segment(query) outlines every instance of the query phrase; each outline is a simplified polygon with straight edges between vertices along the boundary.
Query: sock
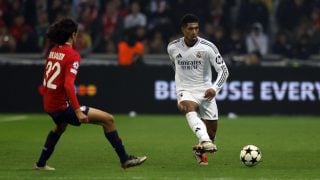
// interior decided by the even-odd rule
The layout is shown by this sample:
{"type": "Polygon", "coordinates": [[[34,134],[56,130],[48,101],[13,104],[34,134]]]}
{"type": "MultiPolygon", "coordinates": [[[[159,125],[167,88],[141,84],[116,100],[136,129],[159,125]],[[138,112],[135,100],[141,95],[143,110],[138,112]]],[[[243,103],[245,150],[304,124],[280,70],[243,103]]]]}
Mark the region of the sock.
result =
{"type": "Polygon", "coordinates": [[[199,140],[199,144],[200,143],[204,141],[211,141],[207,132],[206,126],[205,125],[202,120],[198,117],[197,113],[193,111],[194,112],[189,112],[186,114],[186,118],[190,127],[194,133],[195,133],[199,140]]]}
{"type": "Polygon", "coordinates": [[[111,145],[112,145],[116,152],[119,158],[121,163],[123,163],[128,160],[128,155],[125,150],[124,146],[123,146],[121,138],[119,137],[117,131],[112,131],[114,132],[105,132],[105,136],[109,141],[111,145]]]}
{"type": "Polygon", "coordinates": [[[55,146],[57,143],[61,135],[59,135],[51,131],[50,131],[48,135],[43,148],[39,159],[37,163],[37,166],[41,167],[45,166],[47,161],[50,157],[54,150],[55,146]]]}

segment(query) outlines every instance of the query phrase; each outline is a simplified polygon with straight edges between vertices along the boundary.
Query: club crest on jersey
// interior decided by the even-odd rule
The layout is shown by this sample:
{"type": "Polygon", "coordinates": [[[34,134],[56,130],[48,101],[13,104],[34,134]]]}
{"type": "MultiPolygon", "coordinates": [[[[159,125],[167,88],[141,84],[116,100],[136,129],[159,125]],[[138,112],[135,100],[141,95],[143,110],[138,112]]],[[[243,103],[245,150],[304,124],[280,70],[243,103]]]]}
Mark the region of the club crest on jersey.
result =
{"type": "Polygon", "coordinates": [[[200,52],[197,52],[196,55],[196,57],[200,59],[202,56],[200,52]]]}

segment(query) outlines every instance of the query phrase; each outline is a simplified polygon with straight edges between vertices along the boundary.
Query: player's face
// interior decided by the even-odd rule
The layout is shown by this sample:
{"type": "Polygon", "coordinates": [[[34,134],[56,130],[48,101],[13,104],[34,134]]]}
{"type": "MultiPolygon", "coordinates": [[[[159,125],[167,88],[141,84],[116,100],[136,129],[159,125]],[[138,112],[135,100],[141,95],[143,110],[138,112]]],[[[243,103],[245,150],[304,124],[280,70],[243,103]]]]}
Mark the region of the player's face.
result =
{"type": "Polygon", "coordinates": [[[187,44],[193,44],[197,41],[197,37],[199,32],[199,23],[198,23],[194,22],[196,23],[188,23],[186,26],[182,27],[182,32],[184,36],[185,40],[187,44]]]}

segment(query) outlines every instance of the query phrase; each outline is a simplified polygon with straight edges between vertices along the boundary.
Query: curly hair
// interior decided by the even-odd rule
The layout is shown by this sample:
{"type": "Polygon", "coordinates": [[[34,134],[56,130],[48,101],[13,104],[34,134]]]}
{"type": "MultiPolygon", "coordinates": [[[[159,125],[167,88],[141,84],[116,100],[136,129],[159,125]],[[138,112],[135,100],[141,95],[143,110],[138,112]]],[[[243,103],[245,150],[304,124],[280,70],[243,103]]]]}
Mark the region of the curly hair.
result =
{"type": "Polygon", "coordinates": [[[65,44],[75,31],[76,33],[78,29],[78,26],[76,22],[70,18],[64,18],[52,24],[49,28],[47,33],[47,37],[49,38],[51,42],[59,44],[65,44]]]}

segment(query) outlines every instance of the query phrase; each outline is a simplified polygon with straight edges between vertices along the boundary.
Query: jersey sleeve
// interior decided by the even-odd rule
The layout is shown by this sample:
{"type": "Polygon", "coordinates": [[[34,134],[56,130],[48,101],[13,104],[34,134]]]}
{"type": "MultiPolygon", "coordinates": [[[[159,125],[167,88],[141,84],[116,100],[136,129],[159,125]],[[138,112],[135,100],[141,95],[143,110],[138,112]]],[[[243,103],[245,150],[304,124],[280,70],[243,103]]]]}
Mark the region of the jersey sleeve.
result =
{"type": "Polygon", "coordinates": [[[171,64],[172,67],[175,72],[175,64],[174,60],[175,62],[173,55],[173,48],[171,44],[172,43],[170,43],[167,48],[167,53],[168,53],[171,64]]]}
{"type": "Polygon", "coordinates": [[[70,103],[74,110],[80,108],[80,105],[77,98],[76,93],[74,86],[75,82],[79,67],[80,61],[80,56],[76,55],[74,56],[71,57],[71,58],[67,63],[65,71],[65,76],[64,87],[70,103]]]}
{"type": "Polygon", "coordinates": [[[217,73],[217,77],[214,82],[212,87],[216,92],[217,93],[221,90],[227,79],[229,75],[229,72],[227,67],[222,57],[216,48],[216,50],[211,49],[209,54],[210,60],[211,65],[212,65],[217,73]]]}
{"type": "Polygon", "coordinates": [[[174,58],[172,56],[172,46],[171,48],[170,43],[167,48],[167,52],[169,56],[170,61],[173,62],[174,60],[174,58]]]}

